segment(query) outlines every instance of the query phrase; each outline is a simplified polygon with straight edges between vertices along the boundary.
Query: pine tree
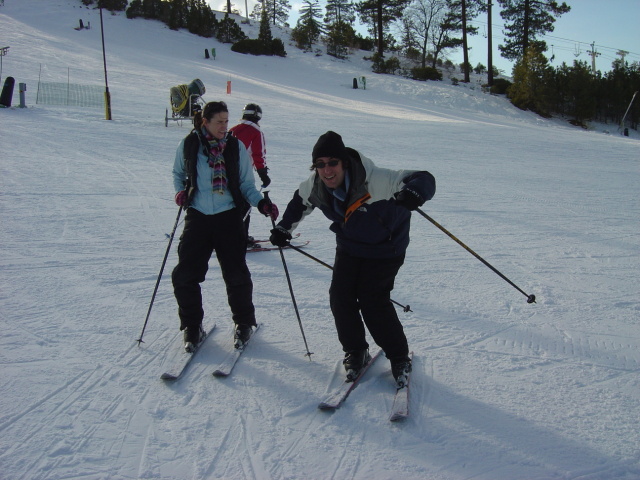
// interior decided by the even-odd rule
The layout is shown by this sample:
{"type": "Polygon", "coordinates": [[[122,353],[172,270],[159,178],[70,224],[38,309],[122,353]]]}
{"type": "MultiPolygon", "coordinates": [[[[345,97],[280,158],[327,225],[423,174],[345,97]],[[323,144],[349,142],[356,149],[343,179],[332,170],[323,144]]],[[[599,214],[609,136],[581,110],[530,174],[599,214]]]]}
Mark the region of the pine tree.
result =
{"type": "Polygon", "coordinates": [[[542,116],[549,117],[552,110],[552,93],[551,89],[552,81],[552,71],[545,56],[534,48],[530,47],[522,58],[517,61],[513,69],[513,83],[507,91],[507,95],[513,104],[520,109],[533,111],[542,116]]]}
{"type": "Polygon", "coordinates": [[[375,26],[374,32],[377,43],[377,53],[378,57],[383,58],[385,49],[385,33],[389,28],[392,22],[400,19],[404,10],[412,0],[363,0],[357,4],[361,20],[366,23],[373,23],[375,26]]]}
{"type": "Polygon", "coordinates": [[[348,47],[352,46],[355,42],[356,33],[351,24],[355,21],[354,7],[353,4],[344,0],[327,0],[326,13],[324,20],[326,27],[325,29],[327,37],[327,53],[338,58],[346,58],[348,51],[348,47]]]}
{"type": "Polygon", "coordinates": [[[597,82],[596,77],[592,74],[591,69],[585,61],[574,61],[573,68],[569,70],[568,81],[568,99],[569,106],[568,113],[573,117],[575,125],[584,125],[584,122],[590,119],[595,115],[596,109],[596,86],[597,82]]]}
{"type": "Polygon", "coordinates": [[[185,0],[172,0],[169,4],[164,16],[163,20],[171,30],[178,30],[187,26],[188,9],[185,0]]]}
{"type": "Polygon", "coordinates": [[[261,14],[263,10],[267,12],[267,16],[272,25],[282,27],[288,26],[287,21],[291,10],[291,6],[287,0],[259,0],[260,6],[256,5],[251,16],[257,15],[257,18],[262,18],[261,14]]]}
{"type": "Polygon", "coordinates": [[[291,31],[291,37],[296,43],[299,48],[305,50],[311,50],[313,45],[324,31],[322,24],[318,21],[322,18],[321,9],[317,0],[305,0],[303,6],[299,11],[300,15],[295,28],[291,31]]]}
{"type": "Polygon", "coordinates": [[[273,38],[269,22],[269,14],[267,10],[263,8],[262,11],[259,30],[258,40],[260,40],[265,46],[270,45],[273,40],[273,38]]]}
{"type": "Polygon", "coordinates": [[[498,47],[505,59],[516,60],[524,55],[530,47],[541,53],[547,50],[546,42],[537,39],[537,36],[554,30],[554,23],[557,17],[570,11],[570,7],[563,1],[561,5],[557,1],[547,0],[497,0],[503,8],[500,13],[505,22],[505,31],[506,43],[498,47]]]}
{"type": "Polygon", "coordinates": [[[469,84],[471,65],[469,61],[467,38],[468,40],[468,35],[476,35],[479,28],[468,25],[469,21],[476,17],[480,10],[481,6],[478,0],[447,0],[448,7],[449,11],[445,19],[445,23],[451,32],[460,32],[461,36],[460,40],[463,48],[463,64],[464,82],[469,84]]]}
{"type": "MultiPolygon", "coordinates": [[[[104,8],[112,12],[117,11],[122,11],[127,8],[128,0],[98,0],[97,3],[99,8],[104,8]]],[[[93,1],[87,2],[86,0],[82,2],[86,5],[89,5],[93,3],[93,1]]]]}

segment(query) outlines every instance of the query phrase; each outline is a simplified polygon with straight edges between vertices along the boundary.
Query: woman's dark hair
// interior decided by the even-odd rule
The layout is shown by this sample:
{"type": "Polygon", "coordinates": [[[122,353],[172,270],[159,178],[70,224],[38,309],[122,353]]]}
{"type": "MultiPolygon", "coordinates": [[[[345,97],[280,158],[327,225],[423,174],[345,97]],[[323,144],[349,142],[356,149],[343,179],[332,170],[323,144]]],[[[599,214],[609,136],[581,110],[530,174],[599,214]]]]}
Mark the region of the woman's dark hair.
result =
{"type": "Polygon", "coordinates": [[[197,112],[194,116],[193,123],[195,128],[200,128],[202,125],[204,119],[210,120],[215,114],[223,112],[229,113],[228,108],[225,102],[221,101],[213,101],[207,103],[204,108],[201,112],[197,112]]]}

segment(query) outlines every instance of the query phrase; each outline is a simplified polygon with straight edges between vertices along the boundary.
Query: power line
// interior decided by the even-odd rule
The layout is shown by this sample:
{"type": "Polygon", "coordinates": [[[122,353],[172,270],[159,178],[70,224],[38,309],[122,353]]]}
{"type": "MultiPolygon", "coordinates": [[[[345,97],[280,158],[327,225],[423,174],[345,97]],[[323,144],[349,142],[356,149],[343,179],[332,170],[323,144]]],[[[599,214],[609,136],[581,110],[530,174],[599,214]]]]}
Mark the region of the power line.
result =
{"type": "MultiPolygon", "coordinates": [[[[582,44],[586,46],[590,46],[594,44],[594,42],[585,42],[547,34],[544,34],[540,37],[559,40],[575,44],[582,44]]],[[[481,26],[485,27],[488,26],[488,22],[476,19],[474,19],[468,23],[471,26],[481,26]]],[[[623,49],[617,48],[601,45],[597,43],[593,46],[602,49],[611,50],[617,53],[623,49]]],[[[493,34],[491,39],[504,41],[505,39],[504,35],[493,34]]],[[[640,57],[640,53],[625,50],[629,56],[640,57]]],[[[504,28],[504,24],[496,24],[492,22],[492,27],[502,29],[504,28]]]]}

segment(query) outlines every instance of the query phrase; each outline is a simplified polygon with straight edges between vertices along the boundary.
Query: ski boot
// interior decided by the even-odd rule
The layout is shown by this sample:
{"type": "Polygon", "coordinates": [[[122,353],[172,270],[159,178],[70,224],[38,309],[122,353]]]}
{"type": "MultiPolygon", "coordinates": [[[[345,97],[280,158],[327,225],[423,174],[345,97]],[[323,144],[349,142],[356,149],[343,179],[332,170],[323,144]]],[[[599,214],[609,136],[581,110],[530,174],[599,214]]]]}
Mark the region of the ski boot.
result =
{"type": "Polygon", "coordinates": [[[363,367],[369,363],[371,359],[368,349],[346,352],[343,364],[346,371],[346,377],[348,382],[353,382],[358,376],[363,367]]]}

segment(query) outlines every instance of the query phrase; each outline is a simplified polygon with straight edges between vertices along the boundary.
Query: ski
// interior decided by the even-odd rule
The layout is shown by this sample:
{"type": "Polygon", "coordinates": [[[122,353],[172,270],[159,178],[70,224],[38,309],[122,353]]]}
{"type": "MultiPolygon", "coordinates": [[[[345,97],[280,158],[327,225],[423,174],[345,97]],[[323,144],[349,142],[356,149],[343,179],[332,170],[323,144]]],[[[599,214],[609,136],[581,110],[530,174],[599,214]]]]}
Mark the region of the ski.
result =
{"type": "MultiPolygon", "coordinates": [[[[392,422],[400,421],[406,419],[409,415],[409,391],[411,374],[408,375],[406,384],[402,388],[397,388],[394,399],[389,419],[392,422]]],[[[409,356],[413,357],[413,351],[409,356]]]]}
{"type": "Polygon", "coordinates": [[[346,380],[333,391],[329,393],[325,399],[318,405],[318,408],[324,410],[334,410],[340,407],[342,403],[346,400],[349,395],[357,386],[359,382],[368,369],[380,355],[382,351],[378,350],[372,357],[370,362],[364,366],[354,381],[350,382],[346,380]]]}
{"type": "MultiPolygon", "coordinates": [[[[253,242],[256,243],[264,243],[269,242],[271,241],[267,238],[265,239],[254,239],[253,242]]],[[[297,239],[300,235],[300,233],[299,232],[294,235],[293,235],[292,239],[297,239]]]]}
{"type": "Polygon", "coordinates": [[[164,380],[174,381],[181,377],[193,358],[210,335],[216,326],[215,323],[207,332],[206,337],[199,343],[194,352],[190,353],[184,350],[184,343],[182,335],[182,331],[179,335],[179,346],[180,350],[178,354],[174,354],[173,357],[168,358],[166,362],[167,367],[160,377],[164,380]]]}
{"type": "Polygon", "coordinates": [[[232,349],[227,355],[217,368],[213,373],[214,376],[219,377],[225,377],[230,375],[235,365],[242,354],[249,344],[251,340],[262,324],[258,324],[253,331],[252,335],[248,342],[244,344],[243,348],[235,348],[232,344],[232,349]]]}
{"type": "MultiPolygon", "coordinates": [[[[251,252],[255,252],[268,251],[278,250],[280,247],[274,246],[260,246],[247,249],[247,253],[251,252]]],[[[311,242],[309,241],[293,243],[290,245],[297,248],[303,248],[311,242]]],[[[284,249],[290,248],[290,246],[281,247],[284,249]]],[[[259,241],[255,243],[260,243],[259,241]]]]}

